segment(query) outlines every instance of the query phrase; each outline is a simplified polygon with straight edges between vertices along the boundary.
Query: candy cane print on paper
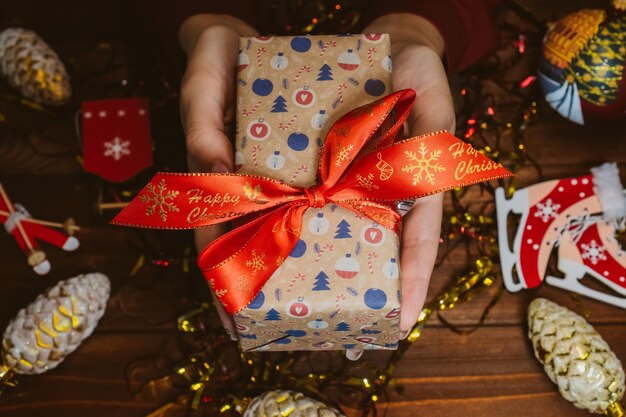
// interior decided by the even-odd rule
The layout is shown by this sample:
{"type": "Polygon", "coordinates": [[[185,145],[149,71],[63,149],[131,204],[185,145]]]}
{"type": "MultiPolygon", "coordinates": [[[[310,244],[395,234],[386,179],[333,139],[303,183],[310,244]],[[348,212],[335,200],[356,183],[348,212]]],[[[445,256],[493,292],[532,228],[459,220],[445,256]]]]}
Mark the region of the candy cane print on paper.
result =
{"type": "Polygon", "coordinates": [[[286,293],[290,293],[292,291],[295,284],[295,283],[299,281],[302,282],[306,280],[306,276],[304,274],[298,273],[291,279],[291,280],[289,285],[286,291],[286,293]]]}
{"type": "Polygon", "coordinates": [[[262,103],[261,101],[257,101],[257,103],[250,109],[242,109],[242,114],[245,116],[250,116],[254,114],[262,103]]]}
{"type": "Polygon", "coordinates": [[[373,60],[375,53],[376,55],[377,49],[375,48],[369,48],[367,54],[367,58],[369,66],[372,67],[374,66],[374,60],[373,60]]]}
{"type": "Polygon", "coordinates": [[[262,55],[266,52],[267,52],[266,48],[262,47],[260,48],[258,48],[256,52],[256,59],[258,67],[262,67],[263,66],[262,61],[262,55]]]}
{"type": "Polygon", "coordinates": [[[300,67],[293,79],[292,82],[295,83],[296,83],[304,72],[308,73],[311,71],[311,67],[306,65],[304,65],[300,67]]]}
{"type": "Polygon", "coordinates": [[[298,116],[297,114],[294,114],[289,121],[290,122],[284,123],[279,123],[278,128],[283,131],[289,129],[294,123],[297,120],[298,116]]]}
{"type": "Polygon", "coordinates": [[[252,149],[252,157],[253,165],[256,167],[258,164],[257,158],[258,154],[262,149],[261,145],[254,145],[252,149]]]}
{"type": "Polygon", "coordinates": [[[334,250],[334,245],[330,244],[325,244],[321,247],[317,244],[315,244],[314,247],[316,254],[315,262],[319,262],[320,261],[323,254],[327,252],[333,252],[334,250]]]}
{"type": "Polygon", "coordinates": [[[367,263],[368,269],[371,275],[373,275],[374,274],[373,263],[372,259],[378,257],[378,254],[375,252],[369,252],[367,256],[367,263]]]}
{"type": "Polygon", "coordinates": [[[293,183],[298,176],[299,175],[302,173],[307,173],[308,171],[308,166],[304,165],[301,165],[295,170],[290,180],[290,183],[293,183]]]}

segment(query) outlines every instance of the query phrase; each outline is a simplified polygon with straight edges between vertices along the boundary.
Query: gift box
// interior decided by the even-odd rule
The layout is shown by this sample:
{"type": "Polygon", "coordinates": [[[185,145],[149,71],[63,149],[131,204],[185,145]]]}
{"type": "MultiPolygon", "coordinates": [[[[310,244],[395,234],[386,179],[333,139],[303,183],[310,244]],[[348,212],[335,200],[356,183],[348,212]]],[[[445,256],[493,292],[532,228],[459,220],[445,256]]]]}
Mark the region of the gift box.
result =
{"type": "MultiPolygon", "coordinates": [[[[396,234],[368,218],[332,203],[320,208],[306,210],[300,239],[290,255],[281,264],[247,308],[233,315],[243,350],[312,350],[397,348],[399,332],[400,292],[398,253],[399,240],[396,234]]],[[[309,187],[315,184],[320,151],[329,129],[337,119],[349,111],[392,92],[389,36],[385,34],[360,35],[241,38],[238,67],[236,161],[238,172],[275,178],[297,186],[309,187]]],[[[264,263],[263,254],[259,252],[249,263],[264,263]]]]}
{"type": "Polygon", "coordinates": [[[444,130],[396,141],[415,99],[415,91],[403,90],[377,98],[390,91],[389,43],[386,35],[242,39],[238,76],[237,173],[157,173],[112,223],[131,226],[172,229],[198,228],[234,220],[232,230],[207,245],[198,256],[198,264],[218,301],[233,315],[243,350],[390,349],[397,347],[400,309],[400,289],[398,249],[401,218],[395,207],[398,201],[417,198],[482,181],[510,176],[508,171],[444,130]]]}

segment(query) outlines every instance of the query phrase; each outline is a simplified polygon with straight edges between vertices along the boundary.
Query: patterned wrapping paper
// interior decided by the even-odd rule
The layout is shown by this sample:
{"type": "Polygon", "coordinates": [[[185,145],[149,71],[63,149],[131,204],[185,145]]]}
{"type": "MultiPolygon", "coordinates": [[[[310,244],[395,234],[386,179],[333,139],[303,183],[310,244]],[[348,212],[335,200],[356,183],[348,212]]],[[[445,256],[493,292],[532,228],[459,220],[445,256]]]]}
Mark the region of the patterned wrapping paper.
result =
{"type": "MultiPolygon", "coordinates": [[[[234,316],[243,350],[333,350],[350,348],[373,349],[393,349],[397,348],[400,307],[400,288],[398,254],[399,239],[393,232],[341,207],[327,205],[320,209],[310,209],[305,213],[300,241],[289,257],[281,264],[252,303],[234,316]]],[[[317,182],[316,173],[321,146],[328,130],[337,119],[350,110],[391,93],[391,60],[388,34],[241,38],[238,68],[236,164],[238,172],[277,178],[295,186],[311,186],[317,182]]],[[[268,267],[264,254],[260,251],[249,261],[251,266],[268,267]]],[[[384,175],[384,164],[376,167],[384,175]]]]}

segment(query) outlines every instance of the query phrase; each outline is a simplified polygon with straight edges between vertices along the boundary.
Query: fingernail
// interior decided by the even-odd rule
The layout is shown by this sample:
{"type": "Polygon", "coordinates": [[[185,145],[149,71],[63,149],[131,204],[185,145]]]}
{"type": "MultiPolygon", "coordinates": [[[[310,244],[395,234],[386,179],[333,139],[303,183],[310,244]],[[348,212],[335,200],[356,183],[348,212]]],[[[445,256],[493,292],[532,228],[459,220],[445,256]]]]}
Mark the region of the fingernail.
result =
{"type": "Polygon", "coordinates": [[[222,162],[220,161],[216,161],[211,167],[210,172],[215,173],[226,173],[230,171],[226,165],[222,162]]]}
{"type": "Polygon", "coordinates": [[[231,330],[229,329],[225,329],[227,333],[232,341],[237,341],[238,339],[237,335],[231,330]]]}
{"type": "Polygon", "coordinates": [[[410,329],[408,330],[401,335],[400,340],[403,340],[407,338],[410,334],[412,330],[413,329],[410,329]]]}
{"type": "Polygon", "coordinates": [[[363,352],[363,350],[359,350],[351,349],[346,351],[346,358],[352,361],[356,361],[357,360],[362,356],[363,352]]]}

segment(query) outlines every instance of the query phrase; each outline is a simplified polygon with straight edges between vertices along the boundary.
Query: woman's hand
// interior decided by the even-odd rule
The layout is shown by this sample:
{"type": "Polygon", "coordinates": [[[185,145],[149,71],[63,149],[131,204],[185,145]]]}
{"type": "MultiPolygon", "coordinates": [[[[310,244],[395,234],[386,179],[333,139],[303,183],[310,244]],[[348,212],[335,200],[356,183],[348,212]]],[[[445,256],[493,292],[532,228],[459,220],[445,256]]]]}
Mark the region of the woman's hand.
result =
{"type": "MultiPolygon", "coordinates": [[[[187,55],[187,67],[181,85],[180,113],[185,133],[189,168],[193,172],[231,172],[233,168],[233,143],[236,99],[235,94],[235,76],[238,57],[239,36],[257,36],[256,31],[240,20],[226,15],[206,15],[194,15],[185,21],[179,30],[179,39],[181,46],[187,55]]],[[[196,246],[199,252],[209,243],[226,231],[224,224],[195,230],[196,246]]],[[[233,340],[237,340],[233,319],[225,312],[221,304],[213,296],[215,305],[225,329],[233,340]]]]}
{"type": "MultiPolygon", "coordinates": [[[[453,133],[455,129],[455,118],[453,104],[446,74],[442,61],[444,42],[436,28],[428,21],[418,16],[406,14],[392,14],[376,19],[365,29],[363,33],[386,33],[390,34],[393,63],[393,73],[392,77],[394,90],[410,88],[416,92],[417,98],[408,120],[408,130],[410,137],[444,129],[453,133]]],[[[405,338],[416,322],[423,307],[436,257],[439,244],[443,201],[442,193],[419,199],[405,217],[402,230],[400,259],[402,294],[402,306],[400,330],[405,338]]],[[[346,352],[347,358],[357,360],[363,351],[353,351],[346,352]]]]}

